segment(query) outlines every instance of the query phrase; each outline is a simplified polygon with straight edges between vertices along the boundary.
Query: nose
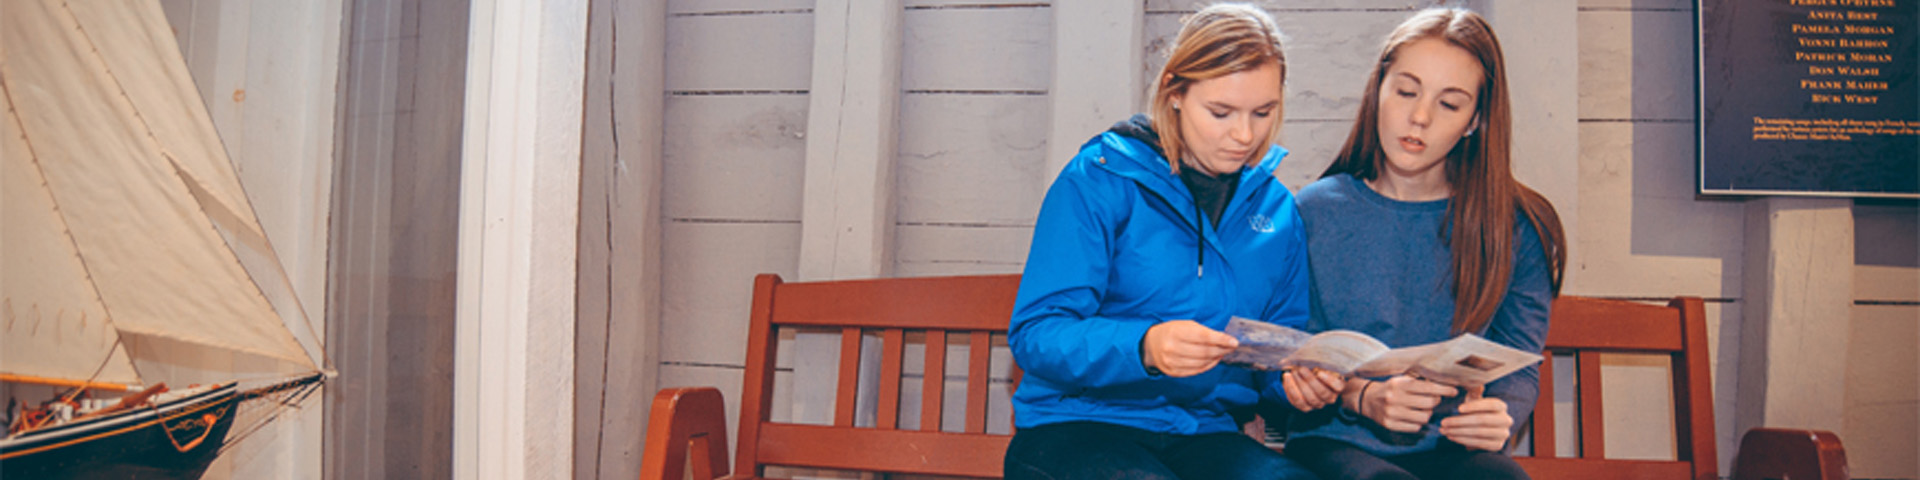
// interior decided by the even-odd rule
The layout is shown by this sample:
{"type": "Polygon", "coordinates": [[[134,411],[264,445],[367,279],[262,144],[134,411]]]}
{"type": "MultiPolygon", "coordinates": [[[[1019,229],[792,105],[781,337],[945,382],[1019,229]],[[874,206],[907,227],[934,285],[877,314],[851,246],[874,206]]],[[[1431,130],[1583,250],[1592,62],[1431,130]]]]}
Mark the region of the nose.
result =
{"type": "Polygon", "coordinates": [[[1252,115],[1241,115],[1240,121],[1232,123],[1229,133],[1230,139],[1242,145],[1252,142],[1253,120],[1252,115]]]}
{"type": "Polygon", "coordinates": [[[1424,128],[1430,124],[1431,106],[1426,102],[1416,102],[1410,116],[1410,120],[1413,124],[1424,128]]]}

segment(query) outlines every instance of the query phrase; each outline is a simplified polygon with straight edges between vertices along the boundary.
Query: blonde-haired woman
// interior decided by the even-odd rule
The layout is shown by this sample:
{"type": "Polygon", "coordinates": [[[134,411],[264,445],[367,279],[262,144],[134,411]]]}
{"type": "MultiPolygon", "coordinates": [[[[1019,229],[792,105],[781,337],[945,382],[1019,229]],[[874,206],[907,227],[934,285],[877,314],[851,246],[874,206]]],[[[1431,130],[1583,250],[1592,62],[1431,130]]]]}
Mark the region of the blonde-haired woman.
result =
{"type": "Polygon", "coordinates": [[[1005,458],[1006,478],[1315,478],[1309,472],[1239,432],[1236,416],[1263,399],[1312,410],[1335,401],[1343,380],[1329,373],[1273,374],[1218,364],[1237,342],[1219,330],[1235,315],[1301,328],[1309,316],[1304,241],[1292,196],[1273,174],[1286,150],[1269,145],[1280,123],[1286,65],[1279,32],[1265,12],[1245,5],[1212,5],[1186,19],[1154,91],[1150,115],[1137,115],[1088,141],[1053,183],[1042,205],[1011,323],[1009,345],[1025,375],[1014,397],[1016,432],[1005,458]]]}
{"type": "MultiPolygon", "coordinates": [[[[1483,17],[1467,10],[1442,8],[1419,12],[1391,32],[1364,92],[1361,110],[1344,148],[1319,181],[1300,190],[1299,206],[1305,225],[1314,289],[1312,330],[1347,329],[1370,334],[1395,347],[1441,341],[1463,333],[1475,333],[1511,347],[1539,352],[1548,329],[1549,308],[1565,269],[1565,242],[1558,216],[1546,198],[1516,181],[1510,171],[1511,114],[1502,53],[1496,36],[1483,17]]],[[[1339,405],[1293,417],[1287,454],[1327,478],[1524,478],[1528,476],[1503,451],[1517,421],[1527,419],[1538,396],[1538,367],[1529,367],[1485,386],[1484,396],[1410,376],[1348,380],[1339,405]]]]}

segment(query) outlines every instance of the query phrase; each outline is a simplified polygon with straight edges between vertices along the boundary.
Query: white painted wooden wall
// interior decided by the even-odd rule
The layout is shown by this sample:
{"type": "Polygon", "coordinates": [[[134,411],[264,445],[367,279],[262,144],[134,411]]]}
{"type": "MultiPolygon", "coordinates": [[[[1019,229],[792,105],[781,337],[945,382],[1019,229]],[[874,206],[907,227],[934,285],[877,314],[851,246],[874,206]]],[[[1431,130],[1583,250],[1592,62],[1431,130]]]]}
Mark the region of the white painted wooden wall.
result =
{"type": "MultiPolygon", "coordinates": [[[[248,0],[160,0],[196,84],[264,228],[290,278],[315,331],[324,333],[324,296],[327,285],[328,210],[332,191],[332,148],[334,144],[335,81],[339,66],[342,1],[271,2],[248,0]]],[[[296,412],[289,414],[226,452],[210,468],[205,478],[319,478],[321,474],[322,416],[321,395],[314,395],[296,412]]]]}
{"type": "MultiPolygon", "coordinates": [[[[1717,424],[1723,468],[1734,452],[1744,244],[1745,206],[1738,202],[1695,200],[1691,188],[1693,110],[1690,52],[1692,6],[1684,1],[1569,0],[1543,3],[1487,0],[1464,2],[1487,13],[1504,40],[1518,108],[1517,174],[1555,200],[1573,238],[1567,293],[1618,298],[1706,296],[1714,353],[1717,424]]],[[[811,1],[669,2],[666,207],[662,385],[714,384],[736,398],[749,277],[758,271],[795,275],[805,159],[811,1]],[[744,28],[770,35],[731,35],[744,28]]],[[[923,1],[904,2],[892,276],[1019,272],[1040,198],[1063,158],[1052,158],[1098,131],[1098,125],[1072,135],[1054,131],[1064,113],[1053,111],[1073,75],[1053,76],[1057,32],[1085,23],[1124,29],[1125,19],[1060,19],[1061,2],[923,1]]],[[[1288,108],[1279,142],[1294,152],[1278,173],[1294,189],[1315,179],[1344,139],[1381,38],[1421,0],[1289,1],[1262,1],[1289,37],[1288,108]]],[[[1620,458],[1671,458],[1670,409],[1641,392],[1663,388],[1669,371],[1644,356],[1614,355],[1603,366],[1609,377],[1609,453],[1620,458]]],[[[1910,262],[1860,268],[1882,290],[1860,293],[1856,316],[1881,320],[1855,323],[1853,338],[1913,339],[1920,276],[1910,262]]],[[[1146,0],[1136,84],[1142,87],[1124,104],[1136,111],[1181,16],[1205,2],[1146,0]]],[[[1881,454],[1870,444],[1857,445],[1853,456],[1883,465],[1888,475],[1912,475],[1913,421],[1910,414],[1889,425],[1849,422],[1865,438],[1901,440],[1881,454]]],[[[1854,417],[1913,411],[1917,389],[1908,382],[1882,388],[1859,383],[1854,417]]],[[[1897,356],[1889,361],[1853,361],[1861,378],[1906,378],[1919,360],[1897,356]]],[[[1883,231],[1909,235],[1917,223],[1911,207],[1882,207],[1883,231]]]]}
{"type": "MultiPolygon", "coordinates": [[[[1514,87],[1572,102],[1571,128],[1544,135],[1520,132],[1531,151],[1574,154],[1571,165],[1518,166],[1524,180],[1550,190],[1574,234],[1567,293],[1629,298],[1692,295],[1707,297],[1714,360],[1717,425],[1723,462],[1735,452],[1733,416],[1744,388],[1737,384],[1744,284],[1746,207],[1738,202],[1696,200],[1691,191],[1694,122],[1690,51],[1692,3],[1684,0],[1566,0],[1518,4],[1519,0],[1469,2],[1488,11],[1514,65],[1545,65],[1564,70],[1532,73],[1575,83],[1514,87]],[[1554,21],[1534,26],[1518,13],[1535,9],[1554,21]]],[[[811,0],[671,0],[666,3],[662,165],[660,185],[659,386],[714,385],[737,402],[751,278],[762,271],[800,278],[817,12],[811,0]]],[[[1099,129],[1070,134],[1056,122],[1094,110],[1057,111],[1074,78],[1054,73],[1058,33],[1088,19],[1057,17],[1067,2],[1017,2],[904,0],[900,20],[901,59],[892,192],[891,263],[880,268],[900,276],[1019,272],[1040,196],[1060,163],[1061,138],[1077,143],[1099,129]]],[[[1920,341],[1920,270],[1911,251],[1917,218],[1912,206],[1854,206],[1858,248],[1844,430],[1856,476],[1909,477],[1920,475],[1915,343],[1920,341]]],[[[1285,184],[1297,189],[1317,176],[1345,135],[1379,40],[1417,0],[1265,1],[1291,39],[1288,108],[1280,142],[1296,153],[1279,170],[1285,184]]],[[[1618,457],[1670,457],[1672,434],[1658,427],[1672,412],[1641,404],[1669,373],[1641,358],[1614,355],[1604,366],[1623,398],[1609,398],[1609,452],[1618,457]]],[[[232,50],[249,44],[204,38],[205,27],[183,28],[183,43],[209,104],[231,102],[231,84],[207,83],[255,67],[232,50]]],[[[1142,32],[1139,49],[1136,84],[1146,86],[1181,15],[1200,3],[1181,0],[1141,1],[1142,32]]],[[[233,10],[244,0],[166,0],[170,18],[233,25],[249,16],[233,10]]],[[[785,341],[775,402],[786,406],[795,395],[791,341],[785,341]]],[[[215,109],[216,123],[234,146],[236,116],[215,109]]],[[[324,62],[338,49],[279,59],[324,62]]],[[[262,209],[270,232],[289,217],[262,209]]],[[[248,99],[259,100],[262,86],[251,86],[248,99]]],[[[1125,103],[1136,110],[1144,90],[1125,103]]]]}

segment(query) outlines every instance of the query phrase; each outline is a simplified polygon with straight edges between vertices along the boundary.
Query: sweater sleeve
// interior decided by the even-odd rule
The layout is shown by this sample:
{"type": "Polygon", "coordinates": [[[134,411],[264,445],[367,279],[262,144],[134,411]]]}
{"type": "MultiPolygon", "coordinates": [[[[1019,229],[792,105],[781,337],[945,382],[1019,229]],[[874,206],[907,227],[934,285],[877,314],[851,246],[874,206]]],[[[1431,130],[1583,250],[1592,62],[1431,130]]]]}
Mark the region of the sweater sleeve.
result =
{"type": "Polygon", "coordinates": [[[1097,316],[1102,297],[1106,296],[1117,229],[1125,219],[1126,191],[1114,182],[1104,183],[1091,177],[1090,164],[1083,158],[1075,160],[1050,188],[1041,207],[1010,324],[1008,341],[1015,360],[1025,374],[1059,385],[1097,388],[1145,380],[1150,377],[1141,360],[1140,342],[1153,322],[1121,321],[1097,316]]]}
{"type": "MultiPolygon", "coordinates": [[[[1549,319],[1552,296],[1547,264],[1539,236],[1530,222],[1523,217],[1519,222],[1522,226],[1515,239],[1516,257],[1508,290],[1485,335],[1491,341],[1529,352],[1542,352],[1549,327],[1549,319]]],[[[1537,363],[1493,382],[1487,386],[1486,395],[1499,398],[1506,402],[1516,430],[1532,415],[1539,393],[1539,372],[1537,363]]]]}

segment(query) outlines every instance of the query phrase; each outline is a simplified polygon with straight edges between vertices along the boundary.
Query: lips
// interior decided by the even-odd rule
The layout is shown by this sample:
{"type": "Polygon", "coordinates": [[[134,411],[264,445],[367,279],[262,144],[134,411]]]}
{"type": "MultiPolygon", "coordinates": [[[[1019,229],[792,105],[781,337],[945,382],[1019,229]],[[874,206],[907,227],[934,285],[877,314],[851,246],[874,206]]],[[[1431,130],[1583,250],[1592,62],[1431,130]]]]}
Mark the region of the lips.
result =
{"type": "Polygon", "coordinates": [[[1423,152],[1426,148],[1424,142],[1417,138],[1409,136],[1399,138],[1399,143],[1403,150],[1416,154],[1423,152]]]}

